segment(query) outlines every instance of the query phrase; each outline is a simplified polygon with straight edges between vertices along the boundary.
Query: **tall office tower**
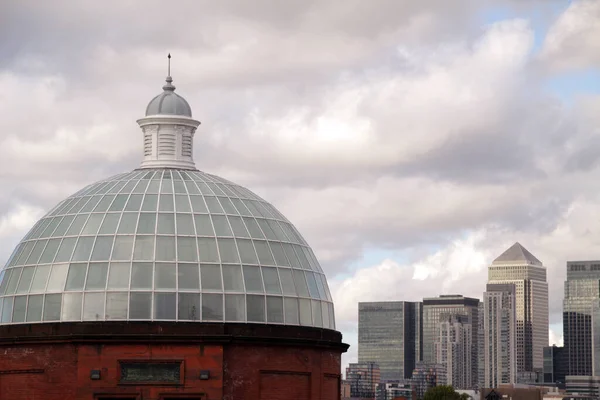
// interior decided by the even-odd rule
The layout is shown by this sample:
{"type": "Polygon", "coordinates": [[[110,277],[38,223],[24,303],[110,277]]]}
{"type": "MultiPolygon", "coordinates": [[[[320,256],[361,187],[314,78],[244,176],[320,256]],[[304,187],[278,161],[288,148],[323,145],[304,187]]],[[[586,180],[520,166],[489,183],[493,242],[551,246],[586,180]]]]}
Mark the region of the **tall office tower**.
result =
{"type": "Polygon", "coordinates": [[[568,360],[568,375],[581,375],[588,376],[593,374],[593,358],[592,347],[593,343],[592,328],[592,314],[594,301],[600,298],[600,261],[567,261],[567,279],[564,284],[563,317],[564,344],[568,360]]]}
{"type": "Polygon", "coordinates": [[[560,388],[564,388],[565,383],[565,379],[568,374],[568,366],[565,348],[553,345],[544,348],[544,368],[543,383],[554,383],[560,388]]]}
{"type": "Polygon", "coordinates": [[[422,351],[422,327],[423,317],[421,303],[417,302],[365,302],[359,303],[358,346],[358,363],[373,362],[378,364],[380,368],[382,381],[399,380],[410,377],[422,351]]]}
{"type": "Polygon", "coordinates": [[[480,381],[481,388],[496,388],[500,384],[512,384],[516,383],[516,289],[514,284],[488,284],[483,297],[483,342],[480,347],[483,353],[480,357],[480,368],[483,373],[483,377],[480,381]]]}
{"type": "Polygon", "coordinates": [[[516,243],[494,260],[488,269],[488,283],[492,284],[503,283],[514,284],[516,295],[516,337],[517,375],[527,372],[541,372],[543,368],[543,348],[547,346],[549,341],[548,300],[548,285],[546,281],[546,269],[541,262],[520,244],[516,243]]]}
{"type": "Polygon", "coordinates": [[[472,386],[472,375],[473,371],[472,366],[472,328],[470,318],[466,315],[457,314],[443,316],[438,325],[437,336],[434,342],[434,350],[436,357],[436,363],[445,365],[446,369],[446,377],[447,384],[459,389],[470,389],[472,386]]]}

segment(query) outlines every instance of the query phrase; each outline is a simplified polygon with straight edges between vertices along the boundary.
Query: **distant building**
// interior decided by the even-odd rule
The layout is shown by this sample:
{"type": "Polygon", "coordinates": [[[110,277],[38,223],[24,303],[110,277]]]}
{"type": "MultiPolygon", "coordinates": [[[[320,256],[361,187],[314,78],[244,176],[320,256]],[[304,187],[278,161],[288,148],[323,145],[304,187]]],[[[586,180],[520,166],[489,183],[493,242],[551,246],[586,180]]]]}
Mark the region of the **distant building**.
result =
{"type": "Polygon", "coordinates": [[[375,397],[376,389],[381,380],[379,366],[375,363],[367,362],[369,363],[350,363],[346,370],[346,380],[350,385],[350,393],[352,398],[367,398],[374,399],[375,397]]]}
{"type": "Polygon", "coordinates": [[[347,380],[341,380],[340,383],[340,396],[342,400],[348,399],[351,398],[351,390],[350,392],[351,385],[349,381],[347,380]]]}
{"type": "Polygon", "coordinates": [[[359,302],[358,345],[358,363],[373,362],[378,364],[381,371],[381,377],[384,381],[410,378],[416,362],[420,360],[422,347],[422,306],[420,302],[409,302],[399,301],[395,302],[359,302]]]}
{"type": "Polygon", "coordinates": [[[544,347],[544,371],[543,383],[554,383],[560,388],[565,388],[565,378],[568,373],[568,360],[566,351],[564,347],[552,346],[544,347]]]}
{"type": "Polygon", "coordinates": [[[469,316],[460,314],[442,316],[438,326],[438,334],[434,343],[434,349],[436,356],[436,363],[444,365],[446,369],[446,380],[447,384],[459,389],[465,389],[472,387],[472,328],[469,316]]]}
{"type": "Polygon", "coordinates": [[[571,376],[567,375],[565,379],[566,386],[566,390],[567,394],[572,395],[587,396],[584,398],[591,399],[598,399],[600,394],[600,377],[596,376],[571,376]]]}
{"type": "Polygon", "coordinates": [[[422,399],[425,393],[429,388],[440,385],[447,385],[446,374],[446,369],[444,365],[432,363],[417,363],[411,379],[414,385],[417,396],[418,399],[422,399]]]}
{"type": "Polygon", "coordinates": [[[378,385],[377,390],[376,396],[376,400],[417,400],[416,391],[413,384],[409,382],[406,381],[402,382],[383,382],[378,385]]]}

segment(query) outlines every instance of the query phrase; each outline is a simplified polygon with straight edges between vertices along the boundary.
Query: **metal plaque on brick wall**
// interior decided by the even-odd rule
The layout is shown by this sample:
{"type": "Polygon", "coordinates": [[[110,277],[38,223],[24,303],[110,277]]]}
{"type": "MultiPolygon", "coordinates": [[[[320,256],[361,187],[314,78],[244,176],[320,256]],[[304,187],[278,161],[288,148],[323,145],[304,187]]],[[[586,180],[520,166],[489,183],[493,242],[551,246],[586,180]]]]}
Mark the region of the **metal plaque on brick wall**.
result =
{"type": "Polygon", "coordinates": [[[181,367],[181,362],[163,362],[159,363],[145,362],[121,362],[121,377],[120,381],[123,383],[151,383],[155,382],[170,383],[180,383],[181,367]]]}

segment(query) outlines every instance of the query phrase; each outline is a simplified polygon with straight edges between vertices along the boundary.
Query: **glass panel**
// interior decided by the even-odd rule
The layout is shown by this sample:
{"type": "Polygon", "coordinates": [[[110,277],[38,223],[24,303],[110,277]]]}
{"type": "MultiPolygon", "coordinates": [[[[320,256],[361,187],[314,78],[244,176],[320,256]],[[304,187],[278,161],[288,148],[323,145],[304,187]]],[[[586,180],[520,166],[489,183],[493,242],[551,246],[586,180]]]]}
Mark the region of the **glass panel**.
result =
{"type": "Polygon", "coordinates": [[[62,321],[77,321],[81,320],[82,308],[83,295],[80,291],[79,293],[68,293],[64,294],[62,309],[62,321]]]}
{"type": "Polygon", "coordinates": [[[281,289],[279,281],[279,277],[277,272],[277,268],[262,267],[262,270],[264,285],[266,293],[275,294],[281,294],[281,289]]]}
{"type": "Polygon", "coordinates": [[[128,309],[128,293],[121,292],[119,293],[106,293],[106,319],[127,319],[128,309]]]}
{"type": "Polygon", "coordinates": [[[276,265],[281,266],[290,266],[290,263],[288,261],[282,246],[281,243],[277,242],[269,242],[269,246],[275,258],[275,261],[276,265]]]}
{"type": "Polygon", "coordinates": [[[132,192],[133,189],[137,183],[137,181],[133,180],[129,180],[131,181],[126,182],[125,186],[124,186],[120,192],[120,193],[124,193],[128,194],[132,192]]]}
{"type": "Polygon", "coordinates": [[[289,261],[290,261],[292,267],[295,268],[302,268],[293,248],[291,244],[286,243],[282,243],[282,245],[289,261]]]}
{"type": "Polygon", "coordinates": [[[302,268],[308,270],[312,270],[312,268],[306,257],[306,256],[303,251],[303,248],[297,245],[293,245],[295,249],[301,264],[302,268]]]}
{"type": "Polygon", "coordinates": [[[173,186],[172,181],[170,178],[170,176],[166,177],[166,175],[163,179],[160,192],[163,193],[168,194],[172,194],[173,192],[173,186]]]}
{"type": "Polygon", "coordinates": [[[4,271],[0,271],[0,295],[4,295],[8,284],[8,282],[12,273],[12,270],[2,270],[4,271]]]}
{"type": "Polygon", "coordinates": [[[43,300],[43,295],[36,295],[34,296],[29,296],[28,302],[26,322],[32,322],[41,321],[43,300]]]}
{"type": "Polygon", "coordinates": [[[109,209],[109,211],[122,211],[124,208],[126,203],[129,196],[128,194],[118,194],[111,205],[109,209]]]}
{"type": "Polygon", "coordinates": [[[114,245],[112,257],[111,259],[116,260],[131,260],[132,256],[133,243],[134,237],[132,236],[117,235],[114,245]]]}
{"type": "Polygon", "coordinates": [[[145,193],[149,182],[149,180],[143,179],[145,180],[140,180],[136,186],[133,191],[133,193],[145,193]]]}
{"type": "Polygon", "coordinates": [[[154,318],[157,319],[168,320],[172,320],[176,319],[176,293],[154,293],[154,318]]]}
{"type": "Polygon", "coordinates": [[[175,241],[175,237],[171,236],[156,236],[156,260],[165,261],[176,261],[175,241]]]}
{"type": "Polygon", "coordinates": [[[23,268],[14,268],[12,271],[6,290],[6,294],[13,294],[15,293],[22,269],[23,268]]]}
{"type": "Polygon", "coordinates": [[[198,261],[198,257],[196,243],[196,239],[192,237],[187,237],[177,236],[177,245],[178,257],[179,261],[186,261],[193,262],[198,261]]]}
{"type": "Polygon", "coordinates": [[[217,290],[221,291],[222,289],[221,270],[219,265],[207,264],[200,264],[201,284],[202,290],[217,290]]]}
{"type": "Polygon", "coordinates": [[[220,257],[222,263],[238,263],[240,262],[237,248],[233,239],[225,239],[219,238],[218,241],[220,257]]]}
{"type": "Polygon", "coordinates": [[[146,194],[143,201],[141,211],[155,211],[157,210],[158,200],[158,195],[152,194],[146,194]]]}
{"type": "Polygon", "coordinates": [[[267,224],[268,223],[272,230],[274,234],[278,239],[279,240],[285,240],[288,238],[287,237],[280,226],[276,221],[272,220],[266,220],[267,224]]]}
{"type": "Polygon", "coordinates": [[[237,211],[236,209],[228,198],[224,197],[217,197],[220,202],[223,208],[227,214],[231,214],[235,215],[239,213],[237,211]]]}
{"type": "Polygon", "coordinates": [[[283,298],[281,297],[267,296],[267,322],[272,323],[284,323],[283,316],[283,298]]]}
{"type": "Polygon", "coordinates": [[[66,236],[75,236],[80,234],[81,230],[87,219],[88,218],[89,214],[81,214],[77,215],[66,233],[66,236]]]}
{"type": "Polygon", "coordinates": [[[131,289],[152,289],[153,277],[153,263],[133,263],[132,268],[131,289]]]}
{"type": "Polygon", "coordinates": [[[104,214],[91,214],[91,215],[88,220],[81,233],[83,235],[96,235],[99,229],[101,223],[104,217],[104,214]]]}
{"type": "Polygon", "coordinates": [[[119,220],[122,214],[112,213],[111,214],[107,214],[104,219],[100,228],[99,233],[100,235],[105,234],[115,234],[119,220]]]}
{"type": "Polygon", "coordinates": [[[22,253],[20,255],[18,261],[14,264],[17,265],[21,265],[25,264],[27,259],[31,253],[32,250],[36,243],[35,241],[29,241],[31,242],[27,242],[22,253]]]}
{"type": "Polygon", "coordinates": [[[175,218],[173,213],[159,213],[158,216],[157,233],[162,234],[175,234],[175,218]]]}
{"type": "Polygon", "coordinates": [[[43,321],[56,321],[60,320],[61,310],[62,294],[49,294],[45,296],[44,306],[43,313],[43,321]]]}
{"type": "Polygon", "coordinates": [[[298,270],[292,270],[294,281],[298,295],[302,297],[309,297],[308,287],[304,276],[303,272],[298,270]]]}
{"type": "Polygon", "coordinates": [[[194,182],[190,181],[186,181],[183,183],[185,183],[187,190],[189,194],[200,194],[200,192],[194,182]]]}
{"type": "Polygon", "coordinates": [[[229,294],[225,296],[225,321],[238,321],[242,322],[245,321],[245,316],[246,312],[245,307],[245,300],[244,295],[235,295],[229,294]]]}
{"type": "Polygon", "coordinates": [[[282,237],[279,237],[275,235],[267,221],[261,218],[258,218],[257,221],[266,237],[269,239],[274,240],[282,240],[282,237]]]}
{"type": "Polygon", "coordinates": [[[173,263],[156,263],[155,274],[155,289],[176,289],[176,265],[173,263]]]}
{"type": "Polygon", "coordinates": [[[20,255],[20,254],[24,247],[24,243],[19,243],[18,245],[13,251],[6,264],[6,267],[9,267],[14,266],[18,259],[20,255]]]}
{"type": "Polygon", "coordinates": [[[254,238],[262,239],[265,237],[264,236],[260,228],[256,222],[256,220],[252,218],[244,217],[243,220],[249,232],[251,237],[254,238]]]}
{"type": "Polygon", "coordinates": [[[232,198],[230,199],[235,206],[239,213],[240,214],[246,216],[250,216],[252,215],[243,204],[242,201],[236,198],[232,198]]]}
{"type": "Polygon", "coordinates": [[[72,261],[88,261],[90,257],[90,254],[92,250],[94,242],[94,237],[79,237],[72,259],[72,261]]]}
{"type": "Polygon", "coordinates": [[[138,194],[132,194],[129,199],[126,206],[125,207],[125,211],[139,211],[141,207],[143,196],[144,195],[138,194]]]}
{"type": "Polygon", "coordinates": [[[147,191],[147,193],[157,193],[159,192],[160,184],[160,180],[154,179],[150,181],[147,191]]]}
{"type": "Polygon", "coordinates": [[[134,253],[133,258],[135,260],[154,260],[154,236],[136,236],[135,241],[134,253]]]}
{"type": "Polygon", "coordinates": [[[129,314],[129,319],[140,319],[147,320],[151,319],[152,295],[151,293],[137,292],[130,293],[129,314]]]}
{"type": "Polygon", "coordinates": [[[229,225],[228,221],[226,217],[222,215],[213,215],[212,218],[214,228],[217,236],[233,236],[233,234],[229,225]]]}
{"type": "Polygon", "coordinates": [[[239,265],[223,265],[222,268],[223,275],[223,279],[225,291],[230,291],[243,292],[244,290],[241,268],[239,265]]]}
{"type": "Polygon", "coordinates": [[[36,267],[24,267],[21,276],[17,289],[17,293],[28,293],[29,289],[35,270],[36,267]]]}
{"type": "Polygon", "coordinates": [[[213,238],[207,238],[201,237],[197,239],[200,262],[219,262],[218,251],[217,252],[216,240],[213,238]]]}
{"type": "MultiPolygon", "coordinates": [[[[187,192],[184,183],[180,180],[174,180],[174,192],[177,194],[187,194],[187,192]]],[[[187,196],[176,196],[176,202],[177,204],[177,199],[178,197],[182,197],[187,199],[187,196]]]]}
{"type": "Polygon", "coordinates": [[[41,264],[50,263],[53,261],[59,247],[61,240],[59,239],[50,239],[47,244],[38,262],[41,264]]]}
{"type": "Polygon", "coordinates": [[[13,297],[5,297],[3,302],[2,305],[2,317],[1,322],[4,323],[10,323],[12,318],[13,304],[13,297]]]}
{"type": "Polygon", "coordinates": [[[258,264],[258,261],[254,247],[251,240],[247,239],[236,239],[242,263],[254,264],[258,264]]]}
{"type": "Polygon", "coordinates": [[[330,329],[335,329],[336,327],[335,322],[335,318],[333,305],[332,303],[328,303],[329,314],[330,324],[330,329]]]}
{"type": "Polygon", "coordinates": [[[195,235],[193,219],[191,214],[184,214],[176,213],[176,221],[177,231],[178,235],[195,235]]]}
{"type": "Polygon", "coordinates": [[[159,211],[169,211],[173,212],[174,210],[174,204],[173,195],[167,195],[161,194],[160,196],[159,211]]]}
{"type": "Polygon", "coordinates": [[[114,263],[114,262],[110,264],[107,289],[125,289],[129,288],[130,274],[131,265],[128,263],[114,263]]]}
{"type": "Polygon", "coordinates": [[[68,264],[54,264],[52,268],[46,291],[50,292],[53,291],[63,291],[65,287],[65,283],[67,275],[69,268],[68,264]]]}
{"type": "Polygon", "coordinates": [[[299,299],[300,319],[300,324],[306,326],[312,326],[311,305],[311,301],[306,299],[299,299]]]}
{"type": "Polygon", "coordinates": [[[42,253],[48,241],[49,240],[41,240],[37,241],[26,262],[26,264],[37,264],[42,253]]]}
{"type": "Polygon", "coordinates": [[[84,297],[83,320],[99,321],[104,319],[105,292],[100,293],[85,293],[84,297]]]}
{"type": "Polygon", "coordinates": [[[156,214],[150,213],[141,213],[139,219],[137,230],[137,234],[154,234],[156,230],[156,214]]]}
{"type": "Polygon", "coordinates": [[[61,222],[59,224],[55,230],[53,234],[54,237],[59,237],[64,235],[69,227],[73,221],[75,217],[76,216],[72,215],[70,216],[65,216],[61,222]]]}
{"type": "Polygon", "coordinates": [[[94,210],[94,212],[103,212],[107,211],[110,205],[113,201],[115,197],[114,195],[105,195],[98,204],[94,210]]]}
{"type": "Polygon", "coordinates": [[[325,291],[326,298],[328,301],[332,301],[333,300],[330,293],[325,275],[321,274],[320,273],[320,277],[322,281],[324,291],[325,291]]]}
{"type": "Polygon", "coordinates": [[[201,214],[195,214],[194,217],[197,235],[200,236],[213,236],[215,235],[209,215],[201,214]]]}
{"type": "Polygon", "coordinates": [[[328,311],[327,303],[325,302],[320,302],[321,304],[322,315],[323,325],[324,328],[329,329],[330,327],[328,311]]]}
{"type": "Polygon", "coordinates": [[[310,292],[310,297],[318,299],[320,298],[315,278],[313,273],[311,272],[305,272],[308,284],[309,294],[310,292]]]}
{"type": "Polygon", "coordinates": [[[108,268],[108,263],[90,263],[89,268],[88,274],[85,287],[86,290],[105,289],[106,285],[108,268]]]}
{"type": "Polygon", "coordinates": [[[292,276],[292,270],[288,269],[280,268],[278,270],[282,286],[283,294],[292,295],[296,295],[296,292],[292,276]]]}
{"type": "Polygon", "coordinates": [[[202,294],[202,320],[205,321],[215,320],[216,321],[223,321],[223,299],[221,294],[202,294]]]}
{"type": "Polygon", "coordinates": [[[260,269],[260,267],[254,266],[243,266],[243,270],[245,286],[247,292],[264,292],[262,279],[260,269]]]}
{"type": "Polygon", "coordinates": [[[114,236],[101,236],[96,238],[96,242],[92,253],[91,260],[96,261],[105,260],[109,260],[111,254],[114,236]]]}
{"type": "Polygon", "coordinates": [[[130,234],[135,233],[138,220],[138,213],[127,213],[127,212],[122,215],[118,229],[117,233],[122,234],[130,234]]]}
{"type": "Polygon", "coordinates": [[[82,213],[87,213],[92,211],[96,206],[99,202],[102,197],[103,196],[96,195],[98,196],[93,196],[82,208],[80,211],[82,213]]]}
{"type": "Polygon", "coordinates": [[[178,314],[178,320],[188,320],[195,321],[201,319],[200,310],[200,293],[179,293],[178,314]]]}
{"type": "Polygon", "coordinates": [[[66,290],[82,290],[84,285],[87,269],[87,264],[81,263],[73,263],[69,265],[69,269],[66,286],[66,290]]]}
{"type": "Polygon", "coordinates": [[[247,307],[247,318],[248,322],[265,322],[265,300],[264,296],[256,295],[246,295],[247,307]]]}
{"type": "Polygon", "coordinates": [[[220,204],[216,198],[212,196],[205,196],[204,198],[211,214],[218,213],[220,214],[225,213],[224,212],[220,204]]]}
{"type": "Polygon", "coordinates": [[[186,195],[176,195],[175,198],[175,202],[176,210],[178,213],[187,212],[191,212],[190,202],[188,196],[186,195]]]}
{"type": "Polygon", "coordinates": [[[320,302],[315,300],[312,300],[312,310],[314,326],[318,327],[322,327],[323,326],[322,321],[322,311],[320,302]]]}
{"type": "Polygon", "coordinates": [[[27,296],[15,296],[13,306],[13,311],[12,322],[25,322],[26,311],[27,301],[27,296]]]}
{"type": "Polygon", "coordinates": [[[298,299],[294,298],[285,297],[284,301],[285,311],[285,324],[299,324],[298,299]]]}
{"type": "Polygon", "coordinates": [[[266,241],[254,240],[254,244],[259,260],[262,265],[274,265],[275,263],[272,255],[266,241]]]}
{"type": "Polygon", "coordinates": [[[179,263],[178,266],[178,282],[179,290],[200,290],[199,275],[199,268],[197,264],[183,264],[179,263]]]}
{"type": "Polygon", "coordinates": [[[315,273],[314,272],[314,276],[316,280],[316,283],[319,295],[319,298],[324,300],[328,298],[327,297],[325,293],[325,289],[324,289],[322,280],[321,279],[321,274],[315,273]]]}
{"type": "Polygon", "coordinates": [[[76,241],[76,238],[66,238],[62,240],[62,241],[55,259],[54,262],[61,262],[70,261],[76,241]]]}
{"type": "Polygon", "coordinates": [[[237,237],[249,237],[249,234],[241,218],[242,217],[234,216],[227,216],[228,219],[234,234],[237,237]]]}
{"type": "Polygon", "coordinates": [[[32,284],[30,290],[31,293],[39,292],[44,291],[47,282],[51,267],[49,266],[37,266],[36,269],[32,284]]]}
{"type": "Polygon", "coordinates": [[[208,213],[208,210],[202,196],[190,196],[190,200],[192,205],[193,211],[196,213],[200,213],[204,214],[208,213]]]}

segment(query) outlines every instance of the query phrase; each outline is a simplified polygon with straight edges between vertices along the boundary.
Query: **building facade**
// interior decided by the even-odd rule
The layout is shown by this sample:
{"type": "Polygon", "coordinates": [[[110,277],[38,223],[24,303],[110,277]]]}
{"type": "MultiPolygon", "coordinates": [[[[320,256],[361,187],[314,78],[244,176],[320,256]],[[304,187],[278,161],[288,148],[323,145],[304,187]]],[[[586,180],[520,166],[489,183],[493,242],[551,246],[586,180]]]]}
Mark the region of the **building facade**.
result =
{"type": "Polygon", "coordinates": [[[436,363],[445,365],[446,371],[446,383],[457,389],[464,389],[472,387],[472,329],[470,319],[467,315],[456,314],[442,317],[438,326],[438,334],[434,343],[434,349],[436,356],[436,363]]]}
{"type": "Polygon", "coordinates": [[[600,261],[567,261],[567,278],[564,284],[563,317],[564,345],[568,361],[568,374],[588,376],[593,374],[594,367],[593,362],[593,331],[592,318],[594,302],[600,299],[600,261]]]}
{"type": "Polygon", "coordinates": [[[381,370],[381,376],[384,381],[405,379],[410,377],[415,365],[419,360],[422,350],[422,306],[420,302],[365,302],[359,303],[358,346],[358,363],[376,362],[381,370]]]}
{"type": "Polygon", "coordinates": [[[516,384],[516,308],[515,301],[516,289],[513,284],[488,284],[483,296],[482,338],[480,359],[481,365],[479,366],[483,376],[480,382],[480,386],[486,388],[494,388],[501,384],[516,384]]]}
{"type": "Polygon", "coordinates": [[[350,363],[346,369],[346,380],[350,385],[350,393],[352,398],[367,398],[374,399],[376,394],[377,387],[381,381],[380,367],[376,363],[370,362],[364,363],[350,363]]]}
{"type": "Polygon", "coordinates": [[[418,399],[422,399],[425,393],[429,388],[440,385],[447,385],[447,377],[445,365],[442,364],[418,362],[412,374],[411,381],[414,387],[418,399]]]}
{"type": "Polygon", "coordinates": [[[543,348],[548,346],[549,334],[548,285],[546,281],[546,269],[541,262],[519,243],[515,243],[491,263],[488,269],[488,284],[511,284],[515,285],[516,311],[516,342],[517,376],[523,372],[537,372],[541,374],[543,369],[543,348]]]}
{"type": "Polygon", "coordinates": [[[564,347],[553,346],[544,347],[544,371],[543,383],[554,383],[560,388],[564,388],[566,375],[568,375],[568,360],[566,351],[564,347]]]}

